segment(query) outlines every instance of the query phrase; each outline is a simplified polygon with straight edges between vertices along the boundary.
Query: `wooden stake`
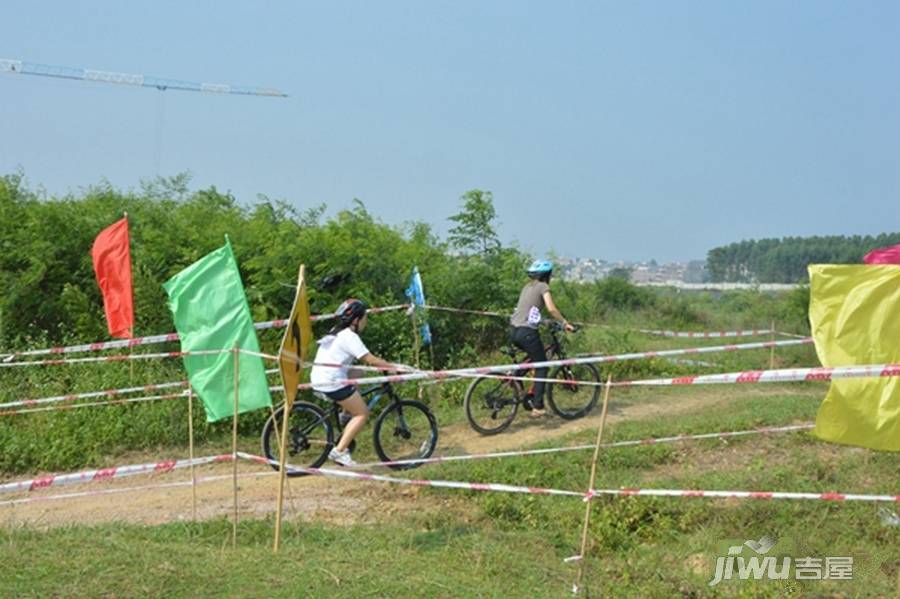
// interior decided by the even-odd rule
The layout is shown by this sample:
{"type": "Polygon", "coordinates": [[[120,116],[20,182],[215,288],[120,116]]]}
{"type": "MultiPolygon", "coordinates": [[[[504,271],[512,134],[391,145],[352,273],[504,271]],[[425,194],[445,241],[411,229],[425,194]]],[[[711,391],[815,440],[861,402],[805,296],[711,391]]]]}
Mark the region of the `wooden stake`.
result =
{"type": "MultiPolygon", "coordinates": [[[[432,371],[436,369],[435,361],[434,342],[434,335],[432,335],[430,341],[428,345],[429,351],[429,366],[432,371]]],[[[429,403],[436,394],[433,391],[429,393],[429,403]]],[[[445,402],[448,401],[445,397],[445,402]]],[[[424,388],[424,382],[423,385],[424,388]]]]}
{"type": "Polygon", "coordinates": [[[192,517],[192,521],[196,522],[196,480],[193,461],[194,459],[194,447],[193,418],[192,414],[193,396],[192,387],[188,386],[188,421],[189,443],[190,472],[192,487],[192,507],[191,511],[192,517]]]}
{"type": "Polygon", "coordinates": [[[239,378],[239,351],[236,343],[233,348],[234,388],[234,405],[232,438],[233,482],[233,524],[232,547],[236,548],[238,516],[237,449],[238,402],[239,378]]]}
{"type": "MultiPolygon", "coordinates": [[[[414,357],[416,369],[420,371],[420,348],[421,342],[418,327],[416,307],[413,303],[411,319],[413,329],[414,343],[414,357]]],[[[417,399],[421,400],[423,396],[423,386],[421,382],[418,384],[417,399]]]]}
{"type": "MultiPolygon", "coordinates": [[[[298,306],[305,284],[305,265],[301,264],[299,269],[297,290],[288,325],[288,329],[285,333],[279,353],[279,365],[286,390],[289,384],[294,385],[302,380],[302,371],[306,353],[306,347],[310,340],[298,329],[294,329],[296,318],[307,318],[308,306],[302,309],[298,306]],[[289,383],[285,378],[285,372],[282,362],[289,356],[285,355],[286,348],[294,348],[289,352],[295,354],[297,374],[295,382],[289,383]],[[290,330],[297,330],[298,337],[288,337],[290,330]],[[296,344],[296,348],[288,343],[296,344]]],[[[286,477],[286,447],[288,424],[296,394],[286,393],[282,417],[283,418],[279,440],[279,488],[278,488],[273,552],[277,553],[279,549],[284,499],[284,492],[286,477]]],[[[275,413],[272,409],[273,422],[275,413]]]]}
{"type": "Polygon", "coordinates": [[[771,322],[771,334],[770,339],[772,343],[770,350],[770,354],[769,369],[774,370],[775,349],[775,322],[773,319],[771,322]]]}
{"type": "MultiPolygon", "coordinates": [[[[134,360],[130,358],[129,363],[129,383],[133,385],[134,375],[134,360]]],[[[132,319],[132,325],[128,331],[128,337],[131,341],[134,337],[134,323],[132,319]]],[[[132,357],[134,352],[134,346],[129,343],[129,356],[132,357]]],[[[127,211],[123,211],[123,218],[128,219],[128,215],[127,211]]],[[[132,290],[132,306],[133,304],[133,288],[132,290]]],[[[130,239],[130,232],[129,237],[130,239]]],[[[130,254],[130,247],[129,252],[130,254]]]]}
{"type": "MultiPolygon", "coordinates": [[[[607,413],[609,397],[611,385],[611,375],[609,375],[605,389],[602,408],[601,419],[596,440],[595,450],[593,455],[590,478],[588,493],[592,493],[594,488],[596,476],[597,465],[607,413]]],[[[583,575],[591,508],[591,498],[589,497],[586,502],[586,506],[584,518],[581,543],[581,547],[579,555],[579,570],[573,588],[573,593],[578,593],[583,575]]]]}
{"type": "Polygon", "coordinates": [[[276,519],[273,551],[277,553],[279,549],[284,493],[284,485],[286,477],[286,443],[288,423],[292,406],[285,402],[283,413],[283,418],[279,442],[280,446],[279,455],[279,487],[277,501],[276,519]]]}

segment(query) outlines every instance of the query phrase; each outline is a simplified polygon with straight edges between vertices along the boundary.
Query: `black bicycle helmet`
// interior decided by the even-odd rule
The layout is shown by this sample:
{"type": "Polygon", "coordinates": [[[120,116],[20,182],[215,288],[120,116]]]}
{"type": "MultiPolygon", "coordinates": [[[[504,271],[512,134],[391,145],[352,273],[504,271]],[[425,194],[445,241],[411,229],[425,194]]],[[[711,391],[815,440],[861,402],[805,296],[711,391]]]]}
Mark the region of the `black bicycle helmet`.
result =
{"type": "Polygon", "coordinates": [[[362,317],[366,314],[367,308],[366,304],[362,301],[354,298],[349,298],[342,303],[335,312],[334,315],[341,325],[348,326],[355,320],[362,317]]]}

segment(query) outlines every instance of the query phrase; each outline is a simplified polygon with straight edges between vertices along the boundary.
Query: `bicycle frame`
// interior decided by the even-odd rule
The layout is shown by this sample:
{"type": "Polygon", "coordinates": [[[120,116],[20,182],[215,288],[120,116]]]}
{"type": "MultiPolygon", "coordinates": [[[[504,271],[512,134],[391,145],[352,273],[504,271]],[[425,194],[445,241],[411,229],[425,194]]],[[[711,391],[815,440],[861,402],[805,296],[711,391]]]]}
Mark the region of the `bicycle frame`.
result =
{"type": "Polygon", "coordinates": [[[393,400],[394,394],[392,389],[388,383],[382,383],[359,393],[365,398],[370,395],[374,396],[366,402],[369,410],[372,411],[382,398],[386,395],[393,400]]]}
{"type": "MultiPolygon", "coordinates": [[[[556,329],[550,327],[551,342],[544,346],[545,353],[548,358],[561,359],[565,359],[566,355],[556,329]]],[[[515,376],[526,376],[535,369],[524,368],[515,372],[515,376]]],[[[524,386],[521,381],[510,381],[513,386],[518,388],[524,390],[524,386]]],[[[533,394],[535,383],[530,381],[526,394],[533,394]]],[[[526,356],[526,359],[520,363],[527,364],[532,360],[526,356]]],[[[516,347],[516,350],[521,352],[522,350],[516,347]]]]}
{"type": "MultiPolygon", "coordinates": [[[[366,402],[369,410],[373,411],[382,398],[386,396],[392,400],[396,399],[393,389],[389,382],[378,384],[364,390],[360,390],[360,394],[366,402]],[[374,396],[369,399],[365,399],[369,396],[374,396]]],[[[342,410],[338,402],[328,401],[331,409],[325,410],[324,419],[331,415],[338,431],[342,431],[344,427],[341,423],[339,416],[342,410]]]]}

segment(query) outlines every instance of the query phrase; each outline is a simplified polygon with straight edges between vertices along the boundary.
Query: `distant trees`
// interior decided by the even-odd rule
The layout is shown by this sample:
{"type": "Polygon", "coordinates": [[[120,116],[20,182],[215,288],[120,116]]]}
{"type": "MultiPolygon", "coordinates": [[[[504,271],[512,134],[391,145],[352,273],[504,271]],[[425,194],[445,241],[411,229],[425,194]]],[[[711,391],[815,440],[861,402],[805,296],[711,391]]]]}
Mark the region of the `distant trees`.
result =
{"type": "Polygon", "coordinates": [[[863,256],[872,249],[900,243],[900,233],[887,233],[876,236],[827,236],[774,238],[757,240],[747,240],[712,249],[708,252],[707,266],[712,282],[787,283],[801,282],[807,280],[807,265],[814,263],[861,263],[863,256]]]}

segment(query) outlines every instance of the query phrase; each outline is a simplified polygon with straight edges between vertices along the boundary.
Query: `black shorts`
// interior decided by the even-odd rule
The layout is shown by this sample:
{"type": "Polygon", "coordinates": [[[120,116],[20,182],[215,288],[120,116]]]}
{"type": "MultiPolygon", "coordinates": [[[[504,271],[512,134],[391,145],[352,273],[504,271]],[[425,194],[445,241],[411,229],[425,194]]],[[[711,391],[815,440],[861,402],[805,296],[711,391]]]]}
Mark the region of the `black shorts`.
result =
{"type": "Polygon", "coordinates": [[[347,399],[356,392],[356,386],[348,385],[349,386],[342,387],[334,391],[329,391],[321,392],[332,401],[339,402],[347,399]]]}

